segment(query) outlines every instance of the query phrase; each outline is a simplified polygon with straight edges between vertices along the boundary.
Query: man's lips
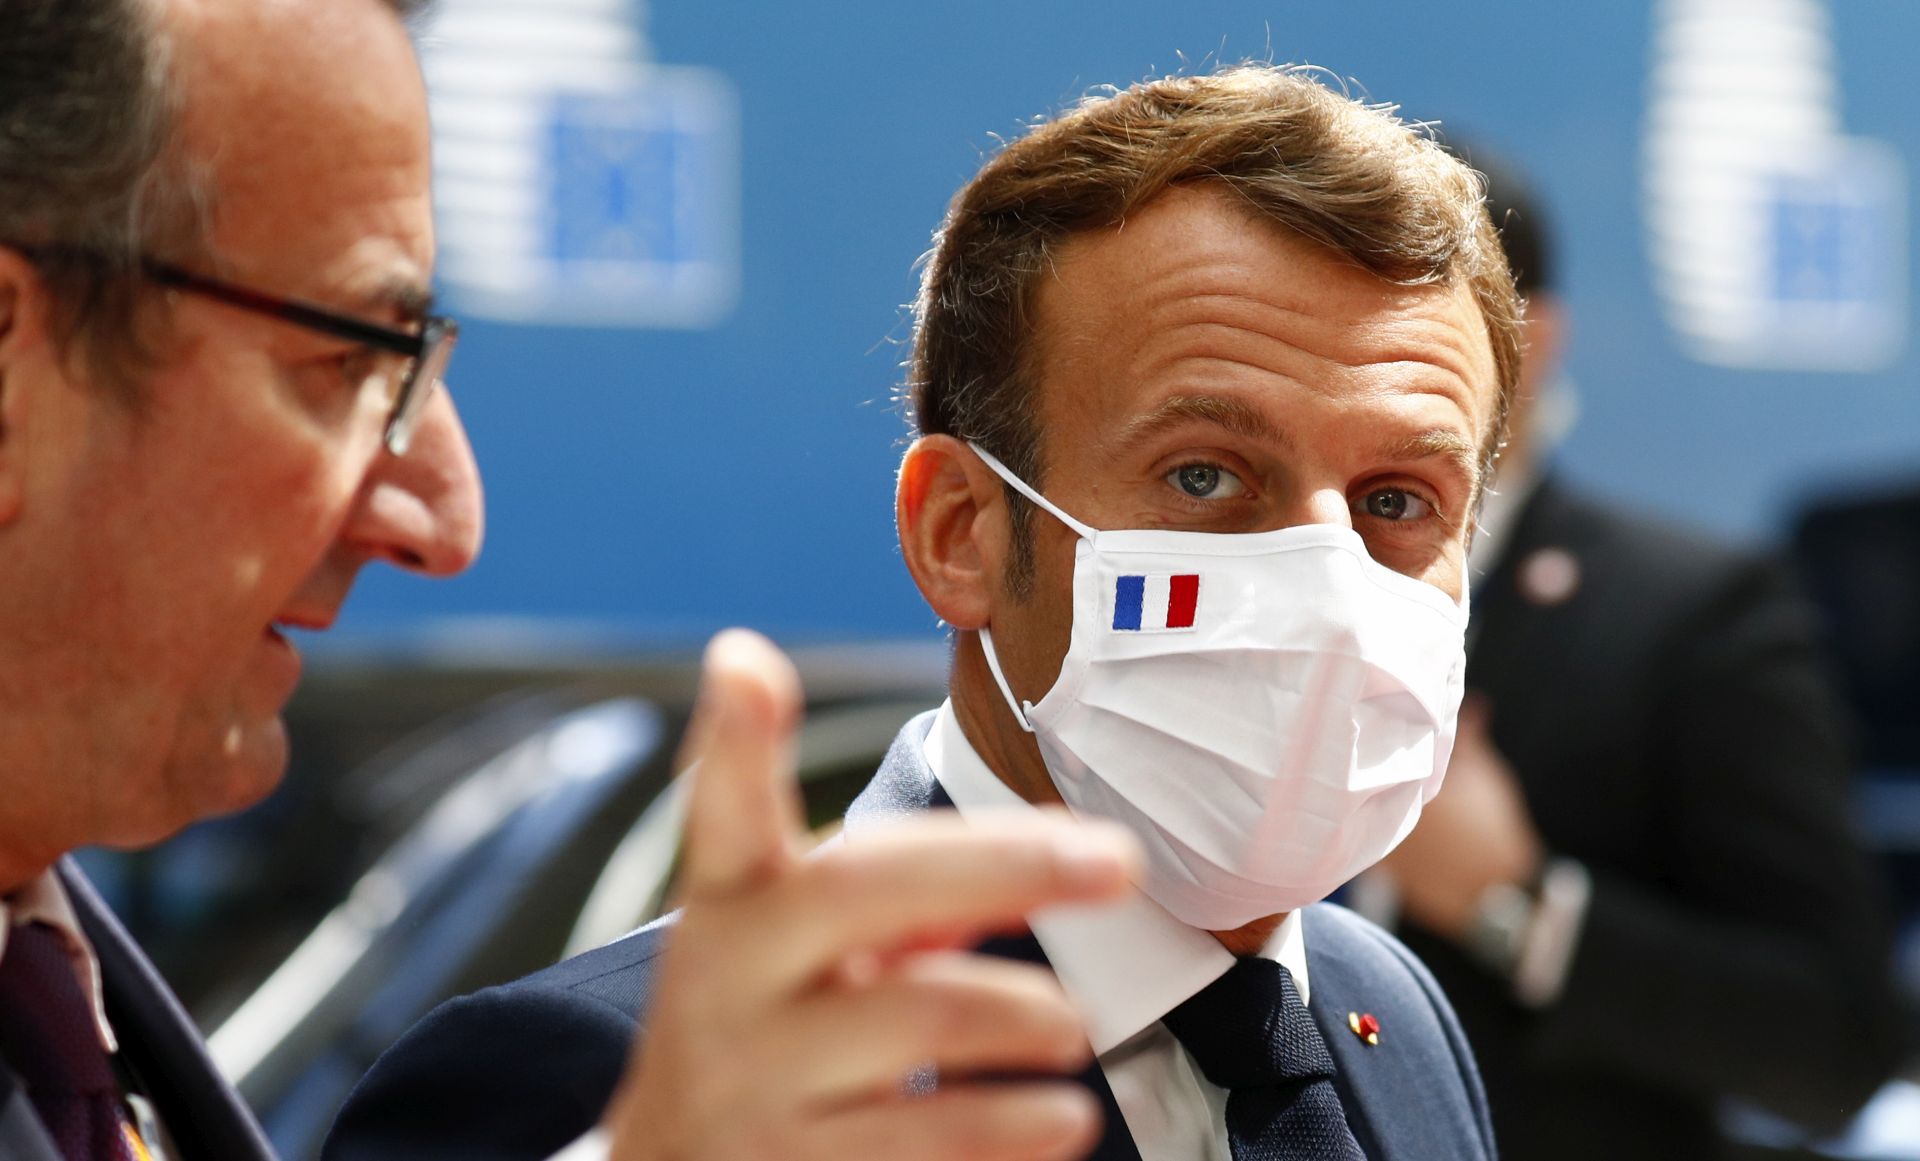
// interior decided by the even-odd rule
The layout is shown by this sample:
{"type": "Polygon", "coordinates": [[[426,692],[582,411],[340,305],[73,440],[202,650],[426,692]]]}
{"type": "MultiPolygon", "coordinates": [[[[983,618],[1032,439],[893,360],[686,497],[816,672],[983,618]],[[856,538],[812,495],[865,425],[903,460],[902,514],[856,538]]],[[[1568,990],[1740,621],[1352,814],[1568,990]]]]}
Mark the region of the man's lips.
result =
{"type": "Polygon", "coordinates": [[[275,618],[264,628],[262,636],[268,641],[296,655],[298,651],[288,636],[289,631],[321,632],[329,629],[334,619],[332,615],[283,615],[275,618]]]}

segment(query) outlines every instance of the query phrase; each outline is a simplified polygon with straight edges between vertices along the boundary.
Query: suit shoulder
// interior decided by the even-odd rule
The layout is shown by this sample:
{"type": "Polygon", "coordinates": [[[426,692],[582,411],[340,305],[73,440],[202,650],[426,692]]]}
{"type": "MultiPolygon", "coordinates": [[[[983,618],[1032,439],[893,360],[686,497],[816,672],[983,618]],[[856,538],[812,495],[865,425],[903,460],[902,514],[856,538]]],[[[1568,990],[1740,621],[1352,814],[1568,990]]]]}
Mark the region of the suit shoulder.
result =
{"type": "Polygon", "coordinates": [[[538,1161],[557,1152],[596,1123],[620,1076],[633,1025],[612,1008],[569,996],[563,990],[502,987],[461,996],[438,1007],[385,1052],[355,1088],[338,1115],[322,1153],[323,1161],[454,1161],[538,1161]]]}
{"type": "Polygon", "coordinates": [[[1637,608],[1636,622],[1650,628],[1737,616],[1755,608],[1799,610],[1803,602],[1789,566],[1777,553],[1730,542],[1714,534],[1658,516],[1609,503],[1557,486],[1525,539],[1527,550],[1556,546],[1574,551],[1585,576],[1584,589],[1637,608]]]}
{"type": "Polygon", "coordinates": [[[1650,571],[1668,579],[1691,576],[1704,583],[1752,569],[1770,559],[1766,554],[1731,542],[1714,533],[1659,515],[1606,501],[1574,489],[1556,488],[1542,533],[1547,537],[1575,539],[1609,566],[1650,571]]]}
{"type": "Polygon", "coordinates": [[[596,1125],[624,1067],[667,927],[664,923],[510,983],[452,999],[438,1006],[381,1055],[344,1104],[324,1149],[322,1161],[414,1161],[439,1158],[490,1161],[541,1161],[596,1125]]]}
{"type": "Polygon", "coordinates": [[[1320,956],[1338,962],[1339,969],[1372,986],[1412,987],[1446,1006],[1444,996],[1428,969],[1400,940],[1382,928],[1339,904],[1321,902],[1306,909],[1304,916],[1310,972],[1320,956]]]}
{"type": "Polygon", "coordinates": [[[502,987],[502,991],[547,991],[596,1000],[617,1009],[630,1018],[637,1018],[650,998],[654,974],[677,916],[670,916],[611,943],[570,958],[502,987]]]}

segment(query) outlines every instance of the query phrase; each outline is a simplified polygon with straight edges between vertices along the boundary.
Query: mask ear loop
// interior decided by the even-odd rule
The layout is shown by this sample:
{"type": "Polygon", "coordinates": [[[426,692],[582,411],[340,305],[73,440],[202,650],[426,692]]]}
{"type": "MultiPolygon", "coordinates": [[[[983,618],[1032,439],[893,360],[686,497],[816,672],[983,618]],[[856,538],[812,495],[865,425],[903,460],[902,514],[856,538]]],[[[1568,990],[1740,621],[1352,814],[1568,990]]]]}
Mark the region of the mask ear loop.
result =
{"type": "MultiPolygon", "coordinates": [[[[1096,536],[1096,530],[1066,514],[1006,467],[994,456],[975,442],[967,444],[982,462],[1008,485],[1039,507],[1053,516],[1085,540],[1096,536]]],[[[991,673],[1015,719],[1026,732],[1033,733],[1034,729],[1028,718],[1032,705],[1022,702],[1014,696],[1001,668],[992,641],[991,628],[983,627],[979,632],[984,655],[991,673]]]]}
{"type": "Polygon", "coordinates": [[[1032,705],[1016,700],[1002,671],[992,641],[990,628],[984,627],[979,632],[982,648],[991,673],[1016,720],[1023,730],[1031,734],[1036,732],[1027,717],[1032,705]]]}
{"type": "Polygon", "coordinates": [[[1060,509],[1012,472],[992,455],[976,443],[968,443],[969,448],[980,458],[983,463],[1006,483],[1035,504],[1059,520],[1082,538],[1091,539],[1097,534],[1097,530],[1073,518],[1060,509]]]}

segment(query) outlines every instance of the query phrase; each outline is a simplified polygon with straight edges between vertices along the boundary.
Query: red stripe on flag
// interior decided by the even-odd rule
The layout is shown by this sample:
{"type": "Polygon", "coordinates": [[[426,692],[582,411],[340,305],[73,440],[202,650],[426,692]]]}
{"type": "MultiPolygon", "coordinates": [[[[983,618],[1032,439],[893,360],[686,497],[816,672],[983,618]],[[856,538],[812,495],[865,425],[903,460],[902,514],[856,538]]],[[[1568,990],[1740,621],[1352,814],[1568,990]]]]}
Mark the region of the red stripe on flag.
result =
{"type": "Polygon", "coordinates": [[[1199,578],[1196,574],[1172,575],[1169,581],[1169,606],[1166,624],[1169,629],[1193,627],[1197,603],[1199,578]]]}

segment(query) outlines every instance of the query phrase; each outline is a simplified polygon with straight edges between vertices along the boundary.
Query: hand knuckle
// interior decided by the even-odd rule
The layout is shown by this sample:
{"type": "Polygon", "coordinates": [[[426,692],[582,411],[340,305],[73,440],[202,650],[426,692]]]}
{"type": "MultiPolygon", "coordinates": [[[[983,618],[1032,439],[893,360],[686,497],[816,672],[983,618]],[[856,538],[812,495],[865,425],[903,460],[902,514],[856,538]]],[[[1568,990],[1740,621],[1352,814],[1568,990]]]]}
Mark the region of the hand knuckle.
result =
{"type": "Polygon", "coordinates": [[[929,1049],[950,1048],[964,1041],[978,1025],[981,1014],[977,1005],[964,996],[946,988],[924,989],[913,1005],[922,1034],[929,1049]]]}
{"type": "Polygon", "coordinates": [[[836,854],[826,854],[808,862],[803,872],[795,877],[794,892],[799,903],[816,907],[826,912],[836,914],[861,904],[869,887],[869,877],[858,862],[836,854]]]}
{"type": "Polygon", "coordinates": [[[978,1110],[977,1115],[950,1118],[947,1123],[947,1131],[943,1144],[947,1146],[947,1155],[957,1158],[988,1158],[1002,1155],[1018,1142],[1012,1139],[1004,1118],[990,1101],[978,1110]]]}

